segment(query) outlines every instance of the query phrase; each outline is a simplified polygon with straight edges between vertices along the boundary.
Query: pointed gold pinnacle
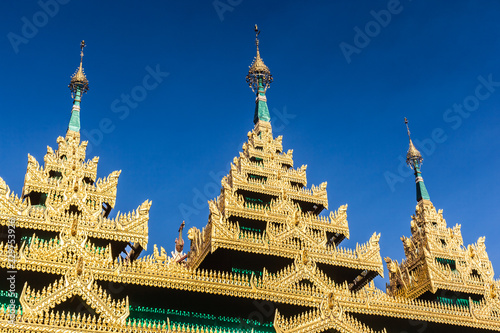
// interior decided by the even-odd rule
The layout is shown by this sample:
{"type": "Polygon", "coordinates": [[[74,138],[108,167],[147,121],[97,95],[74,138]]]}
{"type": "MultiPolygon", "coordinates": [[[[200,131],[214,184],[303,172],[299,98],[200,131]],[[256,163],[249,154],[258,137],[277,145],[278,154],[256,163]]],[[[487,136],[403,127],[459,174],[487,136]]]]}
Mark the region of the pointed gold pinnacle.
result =
{"type": "Polygon", "coordinates": [[[254,28],[256,36],[255,40],[256,48],[256,55],[250,67],[246,80],[249,85],[256,94],[259,90],[259,86],[265,91],[269,88],[270,84],[273,80],[271,73],[268,67],[264,63],[260,55],[259,45],[259,41],[258,37],[261,32],[256,24],[254,28]]]}
{"type": "Polygon", "coordinates": [[[406,161],[408,165],[412,168],[413,168],[413,164],[416,163],[420,164],[424,161],[423,160],[421,153],[417,150],[413,143],[411,139],[409,127],[407,118],[405,116],[405,123],[407,128],[407,132],[409,139],[409,148],[407,153],[407,157],[406,161]]]}
{"type": "Polygon", "coordinates": [[[81,49],[81,58],[79,67],[75,73],[71,78],[71,80],[69,86],[68,86],[72,92],[72,93],[76,93],[77,90],[80,90],[81,93],[87,92],[89,88],[88,81],[86,77],[84,72],[82,62],[83,64],[83,55],[84,57],[83,49],[86,45],[84,40],[83,39],[80,45],[81,49]]]}

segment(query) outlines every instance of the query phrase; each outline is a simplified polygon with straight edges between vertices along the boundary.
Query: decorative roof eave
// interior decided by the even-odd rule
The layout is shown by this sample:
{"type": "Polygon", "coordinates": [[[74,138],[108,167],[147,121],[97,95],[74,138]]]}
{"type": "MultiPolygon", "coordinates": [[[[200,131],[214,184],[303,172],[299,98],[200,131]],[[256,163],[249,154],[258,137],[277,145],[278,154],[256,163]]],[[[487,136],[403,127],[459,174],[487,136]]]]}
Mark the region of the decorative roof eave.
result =
{"type": "MultiPolygon", "coordinates": [[[[229,206],[224,208],[224,212],[227,217],[232,216],[256,220],[265,220],[268,222],[272,222],[281,224],[284,223],[283,217],[281,216],[279,212],[274,212],[270,210],[263,208],[249,208],[229,206]]],[[[311,228],[313,225],[323,231],[331,232],[336,233],[340,233],[347,237],[349,234],[349,230],[347,225],[339,225],[316,222],[312,221],[311,228]]]]}
{"type": "MultiPolygon", "coordinates": [[[[470,327],[485,330],[500,331],[498,319],[484,317],[483,313],[490,312],[491,304],[475,305],[471,308],[450,308],[450,306],[436,305],[431,304],[427,306],[420,304],[404,302],[401,298],[385,300],[382,308],[378,308],[379,302],[372,303],[372,294],[368,300],[360,300],[362,307],[370,310],[369,314],[386,314],[386,309],[391,310],[383,317],[416,320],[424,322],[432,322],[461,327],[470,327]]],[[[107,332],[111,329],[118,331],[127,331],[132,330],[137,333],[156,332],[182,333],[185,328],[173,325],[168,322],[161,325],[154,323],[150,325],[136,325],[133,321],[128,321],[124,324],[106,324],[102,319],[73,317],[69,315],[65,318],[58,319],[58,325],[50,324],[55,317],[60,318],[60,313],[54,312],[31,316],[23,315],[19,310],[13,323],[10,319],[11,313],[7,310],[6,312],[0,312],[0,329],[7,330],[15,330],[21,332],[31,332],[45,329],[46,331],[63,328],[66,332],[107,332]],[[83,328],[92,326],[92,330],[83,328]]],[[[322,305],[317,307],[309,313],[300,314],[290,318],[286,318],[277,311],[274,321],[277,333],[293,332],[297,329],[303,328],[306,332],[322,332],[322,326],[327,328],[334,323],[336,329],[349,329],[341,332],[366,332],[375,333],[348,314],[343,306],[336,307],[334,302],[329,312],[328,310],[329,305],[328,298],[324,298],[322,305]]],[[[214,328],[213,333],[223,333],[214,328]]]]}
{"type": "Polygon", "coordinates": [[[303,181],[306,176],[305,172],[306,166],[301,166],[303,167],[297,169],[293,169],[293,163],[289,166],[292,168],[286,169],[284,168],[277,158],[267,157],[263,159],[263,164],[252,161],[246,156],[241,152],[240,153],[239,157],[235,157],[233,160],[233,164],[237,166],[242,171],[248,173],[248,172],[252,173],[252,171],[261,172],[266,172],[270,174],[275,174],[279,171],[284,177],[295,178],[299,179],[299,181],[303,181]]]}
{"type": "Polygon", "coordinates": [[[295,316],[290,318],[286,318],[277,311],[273,322],[276,333],[300,333],[304,332],[313,333],[319,333],[327,331],[333,331],[341,333],[388,333],[384,328],[382,331],[375,331],[352,316],[344,312],[339,308],[332,305],[331,309],[322,304],[321,308],[317,308],[295,316]]]}
{"type": "Polygon", "coordinates": [[[496,287],[496,294],[489,295],[479,303],[469,303],[468,307],[444,304],[423,300],[415,300],[402,297],[393,297],[384,293],[371,284],[358,292],[353,294],[345,285],[335,287],[335,289],[325,295],[320,307],[314,311],[312,315],[307,313],[286,319],[278,315],[275,319],[275,327],[285,332],[294,332],[295,329],[314,333],[317,326],[328,327],[332,324],[340,324],[335,321],[345,313],[352,313],[381,316],[391,318],[410,319],[416,321],[441,323],[441,324],[475,328],[488,329],[495,331],[500,331],[500,318],[490,310],[500,307],[500,299],[494,296],[500,291],[498,282],[496,287]],[[332,311],[335,315],[331,315],[332,311]]]}
{"type": "MultiPolygon", "coordinates": [[[[63,331],[69,333],[78,333],[111,332],[157,333],[187,333],[186,328],[184,324],[180,323],[170,323],[169,318],[165,321],[159,322],[156,320],[146,320],[142,322],[139,320],[128,320],[124,323],[112,323],[106,322],[102,319],[84,315],[66,314],[55,311],[49,313],[41,313],[33,315],[29,315],[18,313],[15,317],[14,321],[11,320],[11,315],[9,311],[0,313],[0,330],[7,332],[27,333],[38,332],[54,332],[63,331]]],[[[193,329],[193,333],[195,328],[200,332],[223,333],[227,333],[226,328],[200,325],[193,329]]]]}
{"type": "MultiPolygon", "coordinates": [[[[251,206],[247,205],[243,199],[235,195],[228,195],[225,202],[221,208],[226,216],[233,216],[259,220],[264,220],[268,222],[283,223],[286,216],[292,214],[296,209],[296,203],[292,200],[302,201],[301,198],[290,197],[285,200],[280,200],[273,202],[268,206],[256,204],[251,206]],[[290,209],[291,206],[294,209],[290,209]]],[[[328,224],[329,220],[333,222],[331,213],[327,221],[323,225],[319,224],[318,225],[321,229],[334,232],[340,231],[345,232],[348,228],[346,224],[342,226],[340,225],[328,224]]],[[[322,218],[311,217],[312,222],[315,220],[320,223],[322,218]]],[[[321,204],[316,201],[309,201],[309,202],[321,204]]]]}
{"type": "MultiPolygon", "coordinates": [[[[116,261],[112,264],[94,262],[91,268],[94,279],[100,281],[113,281],[122,283],[188,291],[209,293],[235,297],[235,296],[254,299],[266,298],[271,295],[271,301],[301,306],[314,307],[319,303],[320,299],[308,292],[296,289],[282,290],[276,286],[269,283],[265,285],[262,281],[263,277],[258,278],[245,276],[240,274],[229,273],[225,278],[221,278],[221,272],[194,269],[189,269],[174,262],[167,264],[162,260],[157,260],[150,257],[138,259],[131,265],[127,263],[116,261]],[[151,269],[144,269],[146,267],[151,269]]],[[[51,272],[54,265],[48,261],[32,260],[27,258],[24,263],[17,263],[18,270],[51,272]]],[[[60,274],[68,274],[74,271],[74,265],[67,263],[61,263],[57,266],[65,266],[65,269],[60,269],[60,274]]],[[[0,263],[6,263],[8,259],[6,255],[0,255],[0,263]]]]}
{"type": "MultiPolygon", "coordinates": [[[[72,278],[70,282],[67,277],[55,282],[51,285],[52,293],[45,295],[45,289],[43,289],[41,298],[31,297],[35,294],[35,290],[31,290],[26,281],[19,300],[24,312],[27,316],[32,316],[38,313],[46,312],[53,308],[58,304],[73,296],[77,295],[88,301],[90,306],[98,313],[103,316],[106,322],[119,323],[124,323],[129,314],[128,296],[122,301],[109,301],[106,296],[109,294],[105,291],[102,291],[97,283],[91,283],[88,285],[82,285],[77,278],[72,278]]],[[[76,275],[76,269],[66,271],[66,276],[71,275],[76,275]]]]}
{"type": "MultiPolygon", "coordinates": [[[[318,249],[307,247],[311,259],[319,263],[335,266],[344,267],[356,270],[366,270],[375,272],[383,277],[383,265],[379,254],[380,261],[378,258],[366,258],[363,256],[356,258],[355,252],[349,249],[337,248],[330,250],[319,251],[318,249]]],[[[288,247],[287,244],[271,244],[267,245],[263,242],[259,244],[253,241],[231,240],[222,238],[212,240],[212,247],[217,248],[223,248],[232,250],[258,254],[270,255],[293,259],[301,248],[299,244],[288,247]]]]}
{"type": "MultiPolygon", "coordinates": [[[[314,293],[296,284],[305,275],[318,286],[323,292],[333,288],[334,283],[325,276],[321,271],[317,270],[312,256],[307,255],[307,260],[302,254],[295,258],[295,263],[274,275],[264,271],[262,277],[251,277],[230,273],[225,273],[188,268],[164,258],[149,256],[145,258],[138,259],[131,264],[119,261],[111,262],[89,256],[86,270],[91,274],[93,279],[104,281],[114,281],[133,284],[193,291],[194,292],[207,292],[230,296],[234,296],[233,290],[237,291],[242,297],[251,298],[259,298],[274,295],[276,301],[303,306],[316,306],[319,302],[314,293]]],[[[51,272],[55,274],[71,274],[75,271],[74,264],[59,255],[45,255],[38,259],[39,253],[46,248],[40,246],[38,250],[31,251],[18,250],[19,259],[16,269],[21,270],[51,272]]],[[[6,252],[0,255],[0,263],[7,264],[8,256],[6,252]]],[[[55,246],[64,251],[63,246],[59,244],[55,246]]]]}
{"type": "Polygon", "coordinates": [[[373,287],[369,288],[365,287],[365,292],[359,292],[348,297],[344,296],[347,292],[336,291],[335,295],[341,307],[347,312],[365,314],[383,314],[388,317],[440,323],[450,325],[456,325],[475,328],[492,329],[490,330],[500,331],[500,318],[494,317],[491,313],[482,311],[482,309],[486,309],[500,305],[498,300],[489,299],[478,304],[470,303],[469,307],[464,307],[453,305],[448,305],[424,300],[412,299],[401,297],[392,297],[373,287]]]}
{"type": "MultiPolygon", "coordinates": [[[[207,254],[219,248],[224,248],[239,251],[277,256],[288,258],[295,258],[305,244],[310,257],[315,261],[326,264],[371,271],[383,276],[383,263],[380,255],[379,236],[375,232],[368,242],[362,245],[356,244],[356,250],[346,249],[326,244],[326,235],[320,232],[322,237],[318,239],[307,220],[298,220],[298,228],[292,227],[277,233],[270,229],[269,224],[263,235],[257,234],[240,230],[237,224],[233,225],[226,217],[222,219],[215,202],[211,201],[209,205],[211,213],[211,219],[206,227],[201,232],[195,228],[190,229],[191,248],[188,261],[189,268],[197,268],[207,254]],[[304,243],[295,243],[296,236],[302,239],[304,243]]],[[[346,206],[342,206],[339,211],[331,214],[332,221],[345,220],[345,212],[346,206]]]]}
{"type": "MultiPolygon", "coordinates": [[[[293,167],[293,159],[290,157],[285,154],[287,153],[283,154],[280,154],[274,155],[274,158],[279,164],[284,165],[288,165],[292,167],[293,167]]],[[[270,155],[257,149],[250,148],[246,151],[249,157],[253,157],[262,158],[263,160],[270,159],[270,155]]]]}
{"type": "Polygon", "coordinates": [[[328,208],[328,201],[326,188],[323,188],[322,185],[316,187],[313,185],[312,189],[301,189],[293,188],[290,183],[282,180],[268,178],[265,182],[256,181],[250,179],[244,180],[239,177],[237,178],[233,172],[232,192],[234,192],[240,189],[246,190],[258,193],[266,193],[278,196],[285,193],[288,198],[316,204],[328,208]]]}
{"type": "MultiPolygon", "coordinates": [[[[101,225],[91,226],[81,224],[80,228],[88,233],[89,237],[135,243],[139,243],[143,248],[147,248],[148,238],[148,215],[139,217],[136,221],[125,226],[121,230],[110,220],[104,219],[105,223],[101,225]],[[103,225],[113,227],[113,229],[103,228],[103,225]]],[[[6,226],[9,225],[11,219],[15,219],[17,228],[33,229],[34,230],[57,232],[70,225],[72,220],[67,219],[67,221],[59,220],[52,220],[47,221],[43,215],[45,209],[40,208],[30,210],[34,216],[29,216],[5,214],[0,214],[0,225],[6,226]]]]}
{"type": "MultiPolygon", "coordinates": [[[[286,153],[283,151],[282,136],[273,137],[271,132],[265,134],[263,139],[262,132],[259,137],[259,128],[254,128],[253,130],[247,133],[248,141],[243,144],[243,150],[246,154],[247,157],[256,154],[266,153],[267,155],[274,154],[277,158],[281,157],[287,160],[293,160],[293,150],[289,149],[286,153]],[[268,138],[265,136],[268,135],[268,138]]],[[[272,129],[269,127],[269,132],[272,129]]]]}
{"type": "MultiPolygon", "coordinates": [[[[241,174],[254,174],[259,175],[266,176],[270,174],[274,175],[277,174],[277,169],[270,168],[265,166],[260,166],[253,162],[242,163],[238,171],[241,174]]],[[[307,186],[307,180],[305,171],[307,167],[304,165],[300,168],[296,169],[280,170],[280,177],[285,180],[301,183],[302,185],[307,186]]],[[[233,161],[235,168],[237,168],[238,163],[233,161]]]]}
{"type": "MultiPolygon", "coordinates": [[[[268,207],[252,206],[250,209],[241,198],[236,195],[234,191],[225,187],[231,186],[227,182],[227,180],[223,180],[224,194],[224,200],[219,200],[211,212],[216,212],[219,216],[222,212],[226,217],[233,216],[259,220],[264,220],[268,222],[273,222],[281,224],[292,215],[296,212],[296,204],[288,198],[287,200],[281,200],[273,203],[268,207]]],[[[336,211],[331,211],[328,217],[311,214],[305,214],[301,213],[298,217],[306,225],[312,228],[316,228],[321,231],[339,233],[349,239],[349,230],[346,211],[348,205],[343,205],[336,211]]]]}

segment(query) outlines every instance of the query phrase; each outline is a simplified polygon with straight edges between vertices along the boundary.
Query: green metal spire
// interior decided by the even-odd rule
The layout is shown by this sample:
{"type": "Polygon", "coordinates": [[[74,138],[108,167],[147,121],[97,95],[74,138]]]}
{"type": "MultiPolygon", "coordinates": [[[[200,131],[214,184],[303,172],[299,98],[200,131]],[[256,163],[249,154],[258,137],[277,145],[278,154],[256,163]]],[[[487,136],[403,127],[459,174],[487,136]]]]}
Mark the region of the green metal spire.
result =
{"type": "Polygon", "coordinates": [[[257,95],[256,99],[256,103],[254,117],[254,122],[255,124],[260,120],[268,122],[271,120],[269,110],[267,104],[267,99],[265,95],[265,90],[261,79],[259,79],[259,83],[257,95]]]}
{"type": "Polygon", "coordinates": [[[273,80],[273,78],[268,67],[264,63],[260,55],[258,34],[260,34],[257,25],[255,25],[257,53],[250,67],[248,75],[246,76],[246,80],[249,85],[256,94],[256,104],[254,116],[254,123],[256,124],[260,121],[270,122],[270,115],[267,103],[267,99],[265,94],[270,85],[273,80]]]}
{"type": "Polygon", "coordinates": [[[80,114],[81,92],[81,88],[77,86],[76,90],[73,103],[73,107],[71,112],[71,116],[68,129],[75,132],[79,132],[80,130],[80,114]]]}
{"type": "Polygon", "coordinates": [[[69,87],[72,93],[72,97],[74,98],[71,116],[69,124],[68,131],[79,132],[80,130],[80,111],[81,97],[83,93],[87,92],[89,88],[88,81],[84,73],[82,64],[83,58],[83,48],[86,46],[84,40],[81,43],[81,59],[79,67],[75,73],[71,78],[70,82],[69,87]]]}
{"type": "Polygon", "coordinates": [[[423,199],[427,200],[431,200],[425,185],[421,174],[420,167],[421,164],[418,164],[418,162],[414,161],[414,168],[415,172],[414,173],[416,181],[416,186],[417,194],[416,192],[417,198],[416,197],[418,203],[419,202],[423,199]]]}
{"type": "Polygon", "coordinates": [[[407,127],[407,130],[409,138],[409,148],[407,153],[407,157],[406,161],[410,168],[414,169],[415,180],[416,184],[416,197],[418,203],[423,199],[426,200],[430,200],[430,197],[426,188],[421,172],[420,168],[422,164],[423,160],[421,153],[416,149],[411,139],[410,132],[408,125],[408,121],[405,117],[405,123],[407,127]]]}

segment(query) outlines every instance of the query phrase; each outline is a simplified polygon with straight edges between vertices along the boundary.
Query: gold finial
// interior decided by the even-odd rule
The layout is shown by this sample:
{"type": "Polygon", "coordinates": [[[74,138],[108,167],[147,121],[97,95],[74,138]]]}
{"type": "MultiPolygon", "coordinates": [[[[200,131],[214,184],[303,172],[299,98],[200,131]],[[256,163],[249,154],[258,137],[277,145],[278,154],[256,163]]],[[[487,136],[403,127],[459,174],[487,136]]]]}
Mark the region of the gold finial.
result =
{"type": "Polygon", "coordinates": [[[79,67],[75,73],[71,78],[71,80],[69,86],[68,86],[72,92],[72,93],[76,93],[77,90],[80,89],[81,93],[87,92],[89,88],[88,81],[84,73],[83,67],[82,62],[83,64],[83,55],[84,57],[83,49],[86,45],[84,40],[83,39],[80,45],[81,49],[81,58],[79,67]]]}
{"type": "Polygon", "coordinates": [[[406,126],[408,135],[410,140],[411,140],[410,132],[408,124],[408,121],[406,117],[404,119],[406,126]]]}
{"type": "Polygon", "coordinates": [[[84,40],[82,40],[80,45],[81,49],[81,59],[80,64],[82,64],[83,58],[84,55],[83,50],[86,45],[84,40]]]}
{"type": "Polygon", "coordinates": [[[256,41],[255,41],[257,48],[257,52],[259,52],[258,45],[259,47],[259,43],[258,36],[260,33],[260,29],[259,31],[258,27],[256,23],[254,28],[256,35],[256,41]]]}
{"type": "Polygon", "coordinates": [[[270,84],[273,80],[272,76],[268,67],[264,63],[260,55],[259,46],[259,41],[258,37],[260,32],[256,23],[254,29],[256,36],[255,40],[256,48],[256,55],[250,67],[246,80],[249,85],[256,94],[259,89],[259,85],[265,91],[269,88],[270,84]]]}
{"type": "Polygon", "coordinates": [[[407,118],[405,116],[404,120],[407,128],[407,132],[409,139],[409,148],[407,153],[407,157],[406,161],[409,166],[413,169],[413,165],[416,161],[420,165],[423,161],[423,159],[421,154],[416,148],[412,142],[407,118]]]}

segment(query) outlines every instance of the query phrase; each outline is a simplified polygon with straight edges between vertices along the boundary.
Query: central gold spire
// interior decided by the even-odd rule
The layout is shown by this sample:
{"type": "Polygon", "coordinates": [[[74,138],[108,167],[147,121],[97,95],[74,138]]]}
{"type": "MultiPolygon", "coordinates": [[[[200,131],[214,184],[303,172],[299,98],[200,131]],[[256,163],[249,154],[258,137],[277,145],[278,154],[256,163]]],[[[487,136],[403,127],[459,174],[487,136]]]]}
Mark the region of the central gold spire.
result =
{"type": "Polygon", "coordinates": [[[263,87],[264,91],[269,88],[270,84],[273,80],[273,78],[269,69],[264,63],[260,55],[259,46],[259,41],[258,36],[260,32],[257,25],[255,25],[255,29],[256,37],[255,41],[256,47],[256,55],[250,67],[246,80],[249,85],[256,94],[258,93],[259,87],[263,87]]]}

